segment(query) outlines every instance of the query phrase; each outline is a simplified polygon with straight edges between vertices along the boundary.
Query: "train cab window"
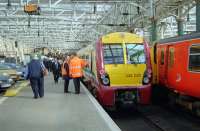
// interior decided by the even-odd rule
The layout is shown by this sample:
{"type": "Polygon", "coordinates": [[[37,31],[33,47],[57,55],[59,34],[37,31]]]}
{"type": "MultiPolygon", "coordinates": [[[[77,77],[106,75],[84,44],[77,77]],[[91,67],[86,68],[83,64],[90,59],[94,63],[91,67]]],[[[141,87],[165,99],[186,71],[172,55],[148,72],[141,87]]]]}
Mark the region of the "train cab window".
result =
{"type": "Polygon", "coordinates": [[[145,59],[144,46],[143,44],[126,44],[127,56],[127,63],[130,64],[141,64],[145,63],[145,59]]]}
{"type": "Polygon", "coordinates": [[[161,62],[160,60],[162,66],[163,64],[164,66],[164,49],[162,49],[161,52],[161,62]]]}
{"type": "Polygon", "coordinates": [[[170,48],[169,51],[169,67],[173,67],[174,63],[174,48],[170,48]]]}
{"type": "Polygon", "coordinates": [[[103,46],[104,52],[104,63],[107,64],[124,64],[123,48],[124,47],[120,44],[106,44],[103,46]]]}
{"type": "Polygon", "coordinates": [[[189,62],[189,71],[200,72],[200,45],[193,45],[190,47],[189,62]]]}

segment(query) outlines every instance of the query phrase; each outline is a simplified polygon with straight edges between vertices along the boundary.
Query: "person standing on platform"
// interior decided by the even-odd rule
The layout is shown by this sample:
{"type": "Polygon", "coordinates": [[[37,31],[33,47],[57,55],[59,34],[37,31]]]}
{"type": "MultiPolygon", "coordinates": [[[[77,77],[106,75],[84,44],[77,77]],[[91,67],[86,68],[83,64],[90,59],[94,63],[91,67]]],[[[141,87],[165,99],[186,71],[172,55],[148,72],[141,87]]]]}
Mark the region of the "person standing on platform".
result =
{"type": "Polygon", "coordinates": [[[46,73],[47,73],[46,70],[45,66],[41,62],[38,57],[37,55],[34,55],[31,61],[28,65],[27,71],[27,75],[26,78],[30,80],[31,87],[34,95],[34,98],[37,99],[39,95],[42,98],[44,95],[44,78],[43,78],[46,73]]]}
{"type": "Polygon", "coordinates": [[[64,93],[68,93],[69,79],[70,81],[69,72],[69,64],[68,66],[70,57],[68,56],[67,56],[64,61],[61,68],[61,71],[64,82],[64,93]]]}
{"type": "Polygon", "coordinates": [[[75,94],[79,94],[80,92],[80,80],[83,75],[82,68],[86,66],[86,62],[78,57],[76,53],[74,51],[71,55],[71,58],[69,64],[69,68],[70,76],[73,80],[75,88],[75,94]]]}
{"type": "Polygon", "coordinates": [[[55,60],[53,63],[53,74],[55,83],[58,83],[58,81],[60,74],[60,69],[61,67],[56,57],[55,60]]]}

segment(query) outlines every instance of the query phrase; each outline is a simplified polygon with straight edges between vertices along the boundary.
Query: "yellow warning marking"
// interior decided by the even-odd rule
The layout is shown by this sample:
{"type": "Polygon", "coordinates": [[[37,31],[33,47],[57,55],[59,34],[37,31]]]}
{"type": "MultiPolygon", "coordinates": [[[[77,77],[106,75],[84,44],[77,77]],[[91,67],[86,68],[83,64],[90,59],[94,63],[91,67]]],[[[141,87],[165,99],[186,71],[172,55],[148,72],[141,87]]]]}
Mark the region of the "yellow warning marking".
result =
{"type": "Polygon", "coordinates": [[[8,89],[3,96],[7,97],[11,97],[16,96],[19,92],[21,90],[25,87],[28,86],[29,83],[27,81],[22,83],[17,87],[19,88],[15,89],[8,89]]]}

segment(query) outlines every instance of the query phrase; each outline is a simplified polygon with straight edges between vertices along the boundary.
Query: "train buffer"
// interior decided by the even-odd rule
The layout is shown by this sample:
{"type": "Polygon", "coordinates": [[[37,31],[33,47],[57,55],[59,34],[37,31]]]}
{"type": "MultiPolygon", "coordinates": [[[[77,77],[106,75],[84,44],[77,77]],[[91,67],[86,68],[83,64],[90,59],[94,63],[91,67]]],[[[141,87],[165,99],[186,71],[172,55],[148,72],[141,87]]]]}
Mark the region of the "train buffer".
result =
{"type": "Polygon", "coordinates": [[[15,97],[6,97],[0,96],[0,126],[2,131],[120,131],[120,129],[112,120],[98,103],[81,83],[81,94],[74,94],[73,80],[70,81],[69,89],[70,93],[64,94],[63,91],[63,81],[60,79],[58,84],[54,84],[52,76],[48,76],[45,80],[45,94],[44,98],[33,99],[33,95],[30,87],[26,87],[21,90],[15,97]]]}

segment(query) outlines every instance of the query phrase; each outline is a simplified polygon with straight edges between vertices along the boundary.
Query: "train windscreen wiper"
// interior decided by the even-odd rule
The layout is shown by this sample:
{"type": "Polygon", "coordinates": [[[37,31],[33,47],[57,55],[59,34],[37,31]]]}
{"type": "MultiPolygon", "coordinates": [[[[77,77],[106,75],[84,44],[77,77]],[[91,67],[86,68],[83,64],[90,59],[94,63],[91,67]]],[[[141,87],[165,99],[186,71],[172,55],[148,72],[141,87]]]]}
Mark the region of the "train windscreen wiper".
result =
{"type": "Polygon", "coordinates": [[[111,53],[112,56],[113,64],[116,64],[114,56],[110,45],[109,44],[109,49],[111,53]]]}

